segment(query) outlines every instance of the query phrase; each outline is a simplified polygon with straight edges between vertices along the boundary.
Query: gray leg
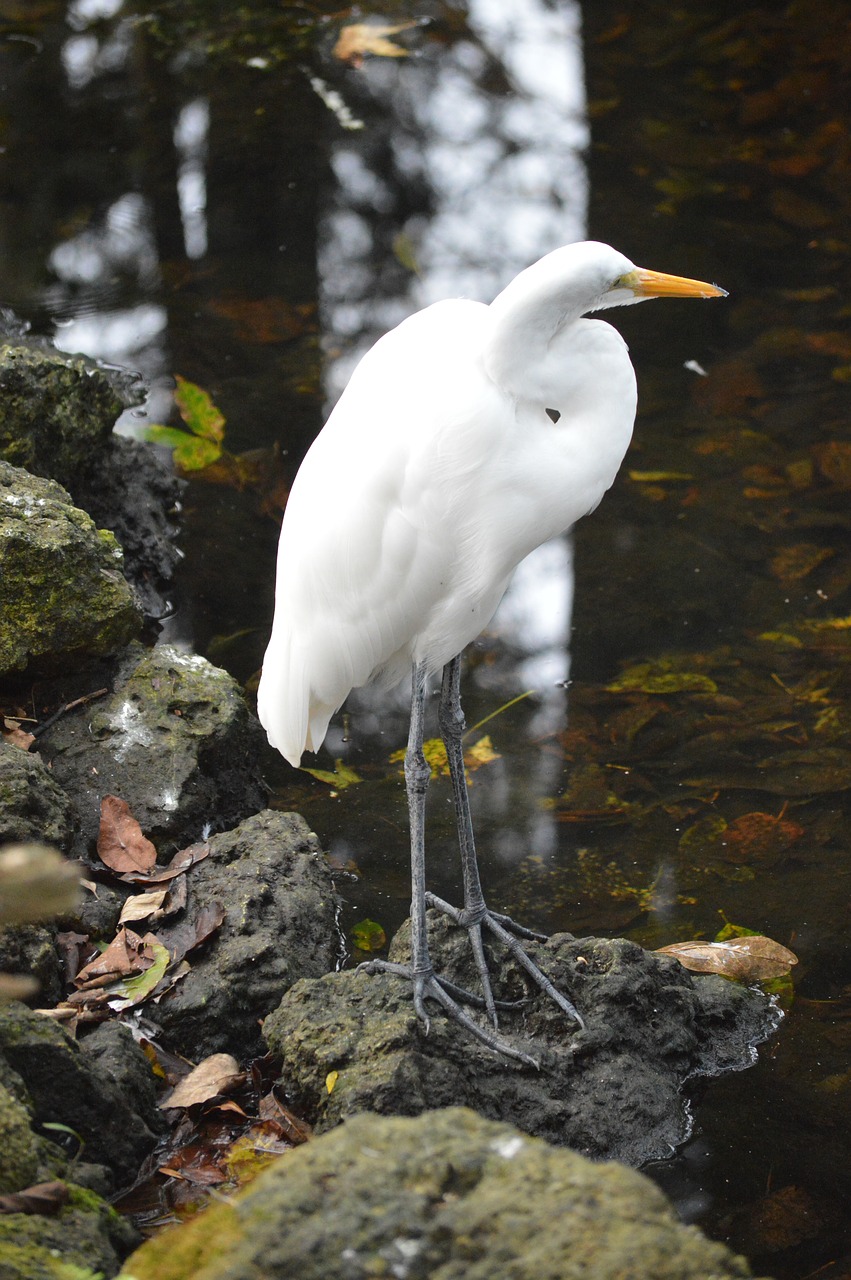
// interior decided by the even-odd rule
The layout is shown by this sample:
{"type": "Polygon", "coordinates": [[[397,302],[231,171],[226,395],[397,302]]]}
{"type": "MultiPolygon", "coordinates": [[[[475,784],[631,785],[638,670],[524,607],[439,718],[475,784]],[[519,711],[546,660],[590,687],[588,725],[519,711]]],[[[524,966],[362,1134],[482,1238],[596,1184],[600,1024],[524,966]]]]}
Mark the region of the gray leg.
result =
{"type": "MultiPolygon", "coordinates": [[[[384,971],[407,977],[412,981],[414,1008],[428,1035],[429,1019],[425,1007],[426,998],[433,999],[442,1006],[448,1015],[491,1049],[533,1067],[538,1067],[537,1060],[518,1050],[478,1024],[458,1005],[450,992],[463,999],[467,995],[451,984],[442,982],[434,973],[429,954],[426,917],[425,864],[425,804],[430,771],[423,752],[426,670],[424,662],[413,667],[410,731],[405,759],[405,773],[410,822],[412,899],[411,906],[412,958],[410,967],[381,960],[370,961],[358,967],[368,972],[384,971]]],[[[488,1010],[494,1020],[492,994],[488,1010]]]]}
{"type": "Polygon", "coordinates": [[[583,1020],[570,1001],[559,991],[526,953],[515,935],[531,938],[543,937],[515,924],[509,917],[489,911],[485,902],[478,869],[463,757],[463,736],[466,728],[460,697],[460,654],[444,667],[439,714],[440,730],[447,752],[455,806],[461,857],[464,892],[464,908],[459,910],[432,894],[426,894],[427,902],[447,914],[468,932],[484,996],[485,1006],[494,1026],[497,1025],[496,1009],[482,943],[481,931],[483,925],[504,943],[518,963],[541,989],[567,1014],[584,1028],[583,1020]]]}

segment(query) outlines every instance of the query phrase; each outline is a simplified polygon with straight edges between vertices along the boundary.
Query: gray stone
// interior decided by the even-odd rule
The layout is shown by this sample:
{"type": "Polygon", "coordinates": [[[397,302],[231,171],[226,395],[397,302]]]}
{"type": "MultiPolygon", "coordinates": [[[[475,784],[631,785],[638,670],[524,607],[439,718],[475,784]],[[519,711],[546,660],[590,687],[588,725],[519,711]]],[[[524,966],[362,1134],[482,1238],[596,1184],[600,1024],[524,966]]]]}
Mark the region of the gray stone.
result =
{"type": "Polygon", "coordinates": [[[123,555],[112,533],[97,529],[89,516],[74,505],[66,491],[53,481],[40,479],[0,461],[0,679],[21,672],[40,674],[54,673],[87,659],[117,652],[140,631],[142,616],[138,603],[122,573],[123,555]]]}
{"type": "Polygon", "coordinates": [[[230,826],[262,807],[267,794],[259,776],[259,760],[264,738],[258,723],[251,717],[236,680],[200,656],[186,654],[167,644],[148,651],[133,645],[120,665],[111,695],[62,717],[39,741],[56,779],[72,798],[81,823],[84,843],[91,853],[97,841],[102,796],[112,794],[126,801],[145,834],[157,845],[162,859],[208,832],[230,826]]]}
{"type": "Polygon", "coordinates": [[[99,1069],[96,1061],[83,1052],[79,1044],[51,1019],[28,1009],[16,1001],[0,1007],[0,1054],[11,1070],[24,1084],[36,1124],[52,1122],[67,1126],[82,1139],[87,1160],[98,1162],[111,1169],[119,1185],[133,1180],[143,1159],[155,1144],[156,1136],[140,1114],[135,1100],[106,1069],[99,1069]]]}
{"type": "Polygon", "coordinates": [[[450,1108],[409,1120],[362,1115],[280,1158],[235,1199],[149,1241],[128,1260],[125,1272],[138,1280],[183,1280],[189,1274],[216,1280],[357,1280],[393,1276],[416,1280],[678,1280],[733,1280],[751,1275],[747,1262],[678,1220],[660,1191],[642,1175],[613,1164],[600,1164],[526,1136],[508,1124],[489,1122],[462,1108],[450,1108]]]}
{"type": "Polygon", "coordinates": [[[0,741],[0,844],[37,842],[50,844],[67,853],[70,849],[74,820],[73,806],[67,794],[58,784],[39,756],[0,741]]]}
{"type": "MultiPolygon", "coordinates": [[[[510,1117],[522,1130],[597,1157],[615,1158],[634,1165],[666,1156],[690,1134],[690,1115],[683,1088],[688,1079],[752,1065],[755,1043],[768,1037],[780,1017],[765,996],[717,977],[692,975],[672,958],[655,955],[626,940],[582,939],[559,934],[544,943],[527,943],[529,954],[582,1013],[587,1029],[580,1030],[535,986],[520,1010],[500,1012],[500,1034],[541,1062],[539,1071],[493,1053],[433,1006],[428,1036],[414,1015],[409,981],[393,975],[346,971],[295,984],[263,1026],[269,1047],[283,1056],[283,1088],[318,1128],[327,1129],[361,1110],[410,1116],[436,1107],[462,1103],[495,1120],[510,1117]],[[327,1092],[326,1077],[338,1072],[333,1092],[327,1092]]],[[[468,991],[478,989],[465,933],[430,911],[431,952],[437,970],[468,991]]],[[[521,972],[504,954],[492,953],[490,965],[497,997],[512,1000],[528,994],[521,972]]],[[[407,927],[394,941],[393,959],[407,960],[407,927]]]]}
{"type": "MultiPolygon", "coordinates": [[[[261,1022],[278,1003],[283,992],[303,977],[317,977],[334,967],[341,945],[335,924],[340,903],[317,838],[299,815],[266,810],[210,840],[211,854],[188,873],[189,899],[184,915],[191,917],[201,907],[220,901],[227,913],[224,922],[204,950],[191,956],[191,971],[156,1005],[147,1006],[147,1014],[161,1024],[170,1047],[196,1060],[215,1052],[229,1052],[241,1059],[262,1051],[261,1022]]],[[[169,928],[167,921],[157,928],[157,935],[168,946],[169,928]]]]}
{"type": "Polygon", "coordinates": [[[131,400],[112,374],[84,356],[63,354],[46,344],[20,338],[0,345],[0,458],[33,474],[54,479],[69,487],[90,465],[92,457],[103,445],[123,409],[131,400]]]}

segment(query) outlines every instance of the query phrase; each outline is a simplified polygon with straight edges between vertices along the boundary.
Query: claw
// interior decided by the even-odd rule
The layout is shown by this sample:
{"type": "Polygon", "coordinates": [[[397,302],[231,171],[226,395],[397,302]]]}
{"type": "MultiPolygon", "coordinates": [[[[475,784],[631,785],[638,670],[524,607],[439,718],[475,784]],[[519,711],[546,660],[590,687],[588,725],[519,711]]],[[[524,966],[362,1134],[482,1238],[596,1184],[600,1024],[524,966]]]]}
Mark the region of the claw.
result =
{"type": "Polygon", "coordinates": [[[540,1064],[538,1060],[516,1048],[470,1018],[449,994],[442,982],[433,972],[416,971],[406,966],[377,959],[360,964],[357,971],[386,972],[406,977],[412,982],[414,1008],[427,1036],[430,1026],[430,1021],[424,1007],[424,1000],[432,999],[442,1007],[448,1016],[494,1052],[510,1058],[535,1069],[540,1070],[540,1064]]]}
{"type": "Polygon", "coordinates": [[[517,924],[510,917],[494,912],[483,906],[474,915],[455,907],[428,891],[425,896],[428,904],[447,915],[460,927],[465,928],[470,939],[476,965],[484,995],[484,1005],[495,1027],[497,1023],[490,978],[481,943],[481,929],[484,925],[505,945],[517,962],[542,991],[566,1014],[574,1020],[583,1031],[586,1027],[584,1020],[570,1000],[560,992],[523,949],[515,934],[535,940],[546,940],[546,936],[536,933],[517,924]]]}

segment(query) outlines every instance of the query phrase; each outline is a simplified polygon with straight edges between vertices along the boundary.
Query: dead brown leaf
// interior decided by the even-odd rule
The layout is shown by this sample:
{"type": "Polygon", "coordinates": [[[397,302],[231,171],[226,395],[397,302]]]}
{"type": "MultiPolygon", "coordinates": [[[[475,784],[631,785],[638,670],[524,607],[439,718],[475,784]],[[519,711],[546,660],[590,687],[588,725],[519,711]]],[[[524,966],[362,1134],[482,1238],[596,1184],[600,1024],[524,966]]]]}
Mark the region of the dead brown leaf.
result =
{"type": "Polygon", "coordinates": [[[140,920],[148,919],[161,908],[169,892],[169,888],[160,888],[133,895],[126,899],[119,918],[119,924],[140,920]]]}
{"type": "Polygon", "coordinates": [[[166,868],[154,866],[149,872],[142,870],[135,871],[129,870],[121,877],[126,883],[149,884],[160,884],[178,877],[196,863],[206,858],[210,852],[210,846],[206,843],[197,843],[176,853],[166,868]]]}
{"type": "Polygon", "coordinates": [[[0,1214],[19,1213],[33,1215],[50,1215],[58,1213],[68,1201],[69,1191],[66,1183],[59,1181],[52,1181],[31,1186],[19,1192],[0,1195],[0,1214]]]}
{"type": "Polygon", "coordinates": [[[761,934],[730,939],[724,942],[686,941],[657,949],[658,954],[673,956],[686,968],[693,972],[714,973],[743,982],[764,981],[783,976],[798,962],[793,952],[761,934]]]}
{"type": "Polygon", "coordinates": [[[163,945],[168,948],[173,965],[189,952],[206,940],[219,928],[226,918],[226,911],[220,902],[215,901],[200,908],[191,919],[185,919],[158,928],[157,936],[163,945]]]}
{"type": "Polygon", "coordinates": [[[187,1108],[207,1101],[230,1090],[243,1082],[244,1077],[235,1058],[228,1054],[220,1053],[206,1058],[194,1068],[177,1084],[172,1092],[159,1106],[163,1109],[187,1108]]]}
{"type": "Polygon", "coordinates": [[[122,977],[145,972],[153,961],[154,954],[148,942],[130,929],[122,928],[106,949],[81,969],[74,982],[80,991],[101,987],[122,977]]]}
{"type": "Polygon", "coordinates": [[[118,797],[107,795],[102,798],[100,828],[97,843],[97,851],[102,862],[113,870],[122,873],[140,873],[147,875],[156,863],[156,848],[143,834],[140,825],[132,815],[127,803],[118,797]]]}

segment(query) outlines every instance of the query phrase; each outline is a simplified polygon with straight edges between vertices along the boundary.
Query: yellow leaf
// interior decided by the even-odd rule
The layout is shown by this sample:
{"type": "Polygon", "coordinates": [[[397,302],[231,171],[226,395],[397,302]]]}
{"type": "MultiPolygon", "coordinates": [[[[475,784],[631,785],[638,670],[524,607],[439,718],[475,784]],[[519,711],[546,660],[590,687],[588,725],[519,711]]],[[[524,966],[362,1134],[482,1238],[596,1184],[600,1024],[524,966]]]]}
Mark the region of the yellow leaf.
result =
{"type": "Polygon", "coordinates": [[[483,765],[501,758],[499,754],[493,748],[492,741],[489,735],[485,735],[464,752],[465,767],[470,770],[474,771],[483,765]]]}
{"type": "Polygon", "coordinates": [[[630,480],[639,483],[654,483],[690,481],[694,478],[692,474],[669,471],[656,471],[650,470],[646,471],[630,470],[628,474],[630,480]]]}
{"type": "Polygon", "coordinates": [[[365,54],[386,57],[408,57],[408,50],[386,38],[419,25],[418,21],[412,20],[394,25],[360,23],[344,26],[333,50],[334,57],[356,66],[361,65],[365,54]]]}
{"type": "Polygon", "coordinates": [[[344,790],[350,786],[364,781],[356,772],[345,764],[342,759],[338,758],[334,761],[335,767],[334,771],[308,768],[304,768],[303,771],[338,790],[344,790]]]}
{"type": "Polygon", "coordinates": [[[325,1084],[327,1092],[330,1095],[334,1088],[337,1082],[339,1073],[335,1070],[328,1073],[325,1080],[325,1084]]]}

